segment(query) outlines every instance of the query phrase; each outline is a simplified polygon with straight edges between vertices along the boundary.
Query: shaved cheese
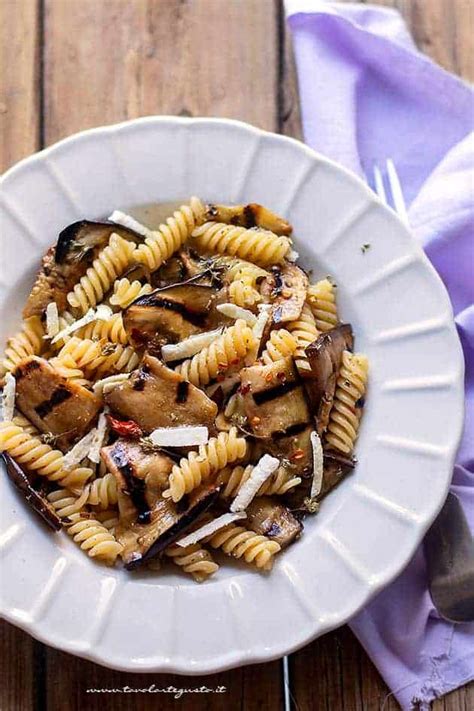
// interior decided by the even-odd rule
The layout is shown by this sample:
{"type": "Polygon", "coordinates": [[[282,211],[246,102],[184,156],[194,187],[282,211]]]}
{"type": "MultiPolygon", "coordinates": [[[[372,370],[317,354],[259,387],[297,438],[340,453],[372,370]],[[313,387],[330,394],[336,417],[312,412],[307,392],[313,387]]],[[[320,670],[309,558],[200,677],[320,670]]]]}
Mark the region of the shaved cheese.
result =
{"type": "Polygon", "coordinates": [[[110,221],[123,226],[136,232],[144,237],[148,237],[152,234],[152,230],[151,230],[141,223],[136,220],[131,216],[118,210],[115,210],[108,219],[110,221]]]}
{"type": "Polygon", "coordinates": [[[51,302],[47,304],[46,313],[46,334],[47,338],[52,338],[57,335],[60,329],[59,322],[59,316],[57,304],[55,302],[51,302]]]}
{"type": "Polygon", "coordinates": [[[51,342],[53,344],[81,328],[96,320],[102,320],[107,321],[114,314],[108,305],[100,304],[95,311],[91,307],[83,317],[74,321],[56,334],[51,342]]]}
{"type": "Polygon", "coordinates": [[[209,440],[209,434],[207,426],[179,426],[177,427],[166,427],[158,428],[151,432],[150,439],[154,445],[158,446],[175,447],[182,447],[206,444],[209,440]]]}
{"type": "Polygon", "coordinates": [[[294,263],[299,259],[299,254],[296,250],[292,249],[287,253],[286,257],[287,261],[294,263]]]}
{"type": "Polygon", "coordinates": [[[95,463],[100,463],[100,451],[104,444],[107,434],[108,426],[105,409],[99,416],[98,422],[88,455],[89,460],[95,463]]]}
{"type": "Polygon", "coordinates": [[[100,380],[96,381],[93,387],[94,394],[100,396],[109,392],[115,387],[120,384],[128,380],[130,374],[126,373],[120,373],[103,378],[100,380]]]}
{"type": "Polygon", "coordinates": [[[278,459],[267,454],[265,454],[253,469],[248,480],[242,485],[230,507],[231,512],[241,511],[245,509],[257,494],[262,485],[281,464],[278,459]]]}
{"type": "Polygon", "coordinates": [[[222,334],[224,329],[220,328],[207,332],[194,335],[176,344],[167,344],[162,347],[161,352],[162,357],[165,362],[174,361],[193,356],[211,343],[222,334]]]}
{"type": "Polygon", "coordinates": [[[76,466],[84,459],[89,456],[89,453],[97,432],[97,428],[94,428],[80,440],[74,446],[63,458],[63,468],[67,470],[76,466]]]}
{"type": "Polygon", "coordinates": [[[323,450],[321,440],[318,434],[314,430],[310,436],[313,453],[313,476],[310,495],[311,498],[318,496],[321,491],[323,480],[323,467],[324,463],[323,456],[323,450]]]}
{"type": "Polygon", "coordinates": [[[217,305],[216,308],[219,312],[228,317],[236,320],[241,319],[245,320],[247,324],[251,326],[255,325],[257,321],[257,317],[250,311],[235,304],[231,303],[223,303],[217,305]]]}
{"type": "Polygon", "coordinates": [[[247,518],[247,514],[244,512],[237,512],[233,513],[226,513],[204,525],[195,531],[189,534],[177,542],[177,545],[184,547],[195,544],[199,541],[212,535],[219,530],[238,520],[247,518]]]}
{"type": "Polygon", "coordinates": [[[247,366],[252,365],[255,361],[260,348],[261,340],[268,320],[270,316],[272,306],[268,304],[259,305],[259,314],[252,329],[255,340],[255,345],[249,352],[245,359],[245,363],[247,366]]]}
{"type": "Polygon", "coordinates": [[[6,421],[12,421],[14,414],[15,401],[16,393],[16,379],[9,371],[5,376],[5,383],[2,396],[2,418],[6,421]]]}

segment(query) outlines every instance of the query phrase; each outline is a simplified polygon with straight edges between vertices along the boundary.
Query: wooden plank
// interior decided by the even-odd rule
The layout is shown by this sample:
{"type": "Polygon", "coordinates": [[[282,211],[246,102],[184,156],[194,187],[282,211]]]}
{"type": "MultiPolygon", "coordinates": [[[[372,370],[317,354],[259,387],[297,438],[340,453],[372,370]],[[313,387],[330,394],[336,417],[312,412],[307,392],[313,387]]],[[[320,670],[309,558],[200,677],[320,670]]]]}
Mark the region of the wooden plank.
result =
{"type": "Polygon", "coordinates": [[[45,92],[45,135],[47,144],[76,131],[93,126],[148,114],[199,115],[238,118],[270,130],[277,130],[277,25],[273,0],[226,0],[224,13],[222,0],[202,0],[188,4],[175,0],[81,0],[46,0],[45,92]]]}
{"type": "MultiPolygon", "coordinates": [[[[192,3],[175,0],[81,0],[45,0],[45,137],[47,145],[64,136],[88,127],[148,114],[209,115],[242,119],[271,130],[278,129],[278,81],[277,12],[273,0],[226,0],[225,11],[221,0],[202,0],[192,3]]],[[[88,694],[87,688],[147,687],[153,683],[159,688],[175,687],[226,686],[226,694],[188,694],[181,703],[193,711],[230,708],[269,711],[280,707],[282,697],[280,663],[276,662],[200,678],[171,675],[137,675],[111,671],[50,648],[47,659],[47,689],[48,711],[86,708],[90,711],[168,709],[175,709],[178,701],[168,694],[136,694],[130,693],[88,694]]]]}
{"type": "Polygon", "coordinates": [[[35,151],[38,145],[40,117],[40,98],[38,88],[38,80],[40,72],[39,49],[39,26],[38,5],[36,0],[1,0],[0,5],[0,173],[22,158],[35,151]]]}
{"type": "MultiPolygon", "coordinates": [[[[40,120],[39,73],[39,21],[37,0],[3,0],[0,4],[0,173],[38,148],[40,120]]],[[[42,648],[31,637],[6,622],[0,621],[0,653],[3,663],[0,668],[0,710],[30,711],[33,707],[38,677],[37,652],[42,648]]]]}

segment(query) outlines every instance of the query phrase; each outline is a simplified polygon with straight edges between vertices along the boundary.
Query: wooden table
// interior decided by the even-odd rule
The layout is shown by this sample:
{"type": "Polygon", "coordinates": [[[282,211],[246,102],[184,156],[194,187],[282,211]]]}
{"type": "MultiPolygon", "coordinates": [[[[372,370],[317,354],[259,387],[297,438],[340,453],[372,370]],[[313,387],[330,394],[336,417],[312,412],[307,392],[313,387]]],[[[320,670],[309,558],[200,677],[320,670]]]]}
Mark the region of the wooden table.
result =
{"type": "MultiPolygon", "coordinates": [[[[82,129],[148,114],[204,115],[237,118],[273,131],[301,137],[296,84],[290,46],[281,5],[277,0],[0,0],[1,79],[0,92],[0,171],[38,149],[82,129]]],[[[4,622],[0,627],[2,667],[0,674],[0,711],[86,709],[90,711],[168,709],[235,709],[271,711],[282,708],[284,696],[280,661],[239,669],[204,678],[188,678],[169,675],[138,675],[114,672],[47,647],[4,622]],[[225,695],[193,694],[177,700],[168,695],[122,693],[89,695],[87,688],[147,687],[152,683],[161,688],[225,685],[225,695]]],[[[399,707],[347,626],[319,639],[291,657],[291,694],[297,711],[392,710],[399,707]]],[[[396,6],[402,11],[420,48],[448,69],[473,80],[473,0],[385,0],[379,4],[396,6]]],[[[436,710],[463,711],[474,708],[474,684],[455,692],[434,704],[436,710]]]]}

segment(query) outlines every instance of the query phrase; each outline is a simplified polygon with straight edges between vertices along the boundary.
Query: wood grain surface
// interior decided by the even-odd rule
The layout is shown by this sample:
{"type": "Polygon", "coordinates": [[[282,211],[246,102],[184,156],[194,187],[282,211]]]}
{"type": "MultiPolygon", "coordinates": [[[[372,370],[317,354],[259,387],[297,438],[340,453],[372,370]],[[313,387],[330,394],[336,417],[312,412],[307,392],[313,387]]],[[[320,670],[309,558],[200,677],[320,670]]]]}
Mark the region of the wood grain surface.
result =
{"type": "MultiPolygon", "coordinates": [[[[0,0],[0,168],[1,172],[26,155],[65,136],[89,127],[149,114],[220,116],[245,120],[263,128],[301,137],[300,115],[291,40],[284,25],[282,7],[278,0],[0,0]]],[[[1,665],[0,676],[0,711],[77,711],[118,711],[185,708],[194,711],[234,709],[272,711],[283,707],[283,691],[280,661],[200,678],[169,675],[137,675],[111,671],[47,647],[6,623],[0,624],[1,665]],[[147,694],[123,692],[123,687],[144,688],[154,684],[159,688],[227,687],[225,694],[194,693],[175,698],[173,693],[147,694]],[[88,688],[122,689],[122,693],[90,694],[88,688]]],[[[292,702],[296,711],[391,711],[399,707],[347,626],[312,643],[290,658],[292,702]]],[[[473,0],[385,0],[378,3],[398,7],[406,19],[418,46],[442,65],[469,80],[474,79],[473,0]]],[[[469,711],[474,708],[474,684],[435,702],[436,711],[469,711]]]]}

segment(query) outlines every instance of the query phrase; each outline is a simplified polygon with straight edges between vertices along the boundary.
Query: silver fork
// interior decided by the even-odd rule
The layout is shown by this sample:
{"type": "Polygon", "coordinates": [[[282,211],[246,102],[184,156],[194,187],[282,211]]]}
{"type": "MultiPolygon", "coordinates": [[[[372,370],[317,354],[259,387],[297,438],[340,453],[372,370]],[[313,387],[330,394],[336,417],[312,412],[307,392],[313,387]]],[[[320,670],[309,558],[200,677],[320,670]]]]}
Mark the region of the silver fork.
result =
{"type": "MultiPolygon", "coordinates": [[[[440,616],[452,622],[462,622],[474,620],[474,540],[471,534],[461,505],[457,496],[449,492],[442,509],[423,540],[427,567],[429,587],[433,602],[440,616]]],[[[385,166],[386,182],[389,190],[386,190],[382,169],[375,165],[373,171],[373,185],[376,193],[383,202],[397,213],[404,223],[408,225],[408,215],[400,181],[393,161],[388,159],[385,166]]]]}

